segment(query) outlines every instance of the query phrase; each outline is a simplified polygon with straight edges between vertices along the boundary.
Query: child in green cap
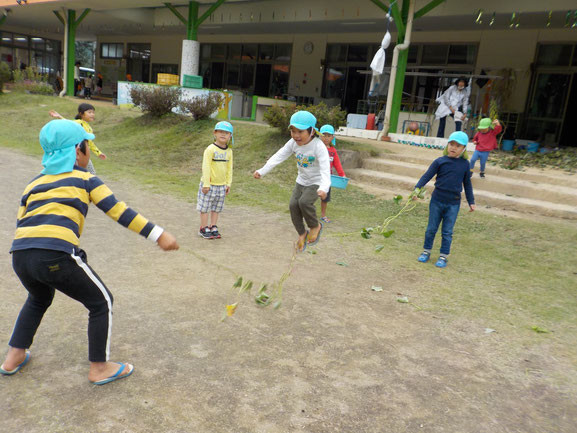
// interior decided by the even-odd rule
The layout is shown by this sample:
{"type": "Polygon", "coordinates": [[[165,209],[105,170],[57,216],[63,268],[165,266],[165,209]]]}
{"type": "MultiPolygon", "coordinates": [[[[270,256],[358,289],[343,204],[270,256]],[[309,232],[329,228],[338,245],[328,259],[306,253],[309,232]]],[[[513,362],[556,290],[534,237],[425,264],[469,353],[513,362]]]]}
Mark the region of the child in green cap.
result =
{"type": "Polygon", "coordinates": [[[483,118],[479,123],[478,128],[477,126],[478,131],[474,136],[473,141],[476,145],[476,149],[471,159],[470,164],[471,171],[473,170],[477,159],[480,159],[480,177],[485,178],[485,168],[490,152],[498,147],[497,139],[496,136],[502,132],[502,127],[498,119],[493,120],[492,122],[490,118],[483,118]]]}

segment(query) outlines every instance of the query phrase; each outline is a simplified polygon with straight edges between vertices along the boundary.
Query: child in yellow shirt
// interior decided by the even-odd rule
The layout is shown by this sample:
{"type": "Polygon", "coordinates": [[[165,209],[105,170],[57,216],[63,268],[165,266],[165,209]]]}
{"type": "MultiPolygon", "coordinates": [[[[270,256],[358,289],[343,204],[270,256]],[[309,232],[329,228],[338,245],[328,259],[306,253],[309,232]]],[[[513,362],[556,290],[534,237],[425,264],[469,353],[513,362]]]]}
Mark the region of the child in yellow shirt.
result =
{"type": "MultiPolygon", "coordinates": [[[[87,103],[83,103],[78,106],[78,112],[75,118],[75,122],[79,123],[88,134],[93,134],[92,127],[88,124],[94,121],[95,117],[95,109],[93,105],[87,103]]],[[[93,140],[87,140],[91,153],[104,160],[108,157],[96,146],[93,140]]],[[[91,160],[88,161],[87,170],[92,174],[96,174],[95,169],[91,160]]],[[[52,109],[49,113],[52,117],[59,119],[64,119],[64,117],[52,109]]]]}
{"type": "Polygon", "coordinates": [[[208,146],[203,154],[202,175],[197,197],[197,209],[200,213],[200,225],[199,236],[205,239],[220,239],[221,235],[218,230],[217,224],[219,215],[223,208],[225,197],[230,191],[230,187],[232,182],[233,162],[233,154],[232,150],[229,146],[229,140],[234,144],[233,133],[233,127],[229,122],[221,121],[216,124],[214,130],[214,143],[208,146]],[[210,226],[208,225],[209,217],[210,211],[210,226]]]}

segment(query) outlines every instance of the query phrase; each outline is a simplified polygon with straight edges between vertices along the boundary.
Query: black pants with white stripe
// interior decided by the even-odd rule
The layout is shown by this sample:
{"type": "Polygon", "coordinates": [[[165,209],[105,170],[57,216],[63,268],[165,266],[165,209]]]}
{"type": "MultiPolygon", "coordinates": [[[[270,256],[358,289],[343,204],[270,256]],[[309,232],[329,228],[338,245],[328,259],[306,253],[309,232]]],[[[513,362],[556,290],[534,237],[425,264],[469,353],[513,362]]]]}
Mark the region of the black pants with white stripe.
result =
{"type": "Polygon", "coordinates": [[[81,250],[73,254],[52,250],[34,249],[16,251],[12,253],[13,267],[20,280],[29,293],[28,297],[19,314],[9,345],[16,348],[27,349],[32,345],[33,339],[45,312],[51,304],[55,293],[55,289],[80,302],[89,310],[88,334],[89,356],[89,362],[108,362],[112,320],[112,309],[113,297],[96,273],[88,266],[85,253],[81,250]]]}

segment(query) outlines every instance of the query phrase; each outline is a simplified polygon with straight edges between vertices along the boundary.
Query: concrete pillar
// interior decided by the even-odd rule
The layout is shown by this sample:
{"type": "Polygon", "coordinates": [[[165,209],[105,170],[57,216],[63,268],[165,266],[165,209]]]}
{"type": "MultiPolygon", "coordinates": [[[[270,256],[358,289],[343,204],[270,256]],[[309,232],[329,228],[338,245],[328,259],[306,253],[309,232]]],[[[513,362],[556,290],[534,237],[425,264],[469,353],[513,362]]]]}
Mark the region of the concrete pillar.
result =
{"type": "Polygon", "coordinates": [[[182,48],[181,69],[181,76],[180,80],[181,86],[183,83],[183,75],[199,75],[200,44],[198,41],[192,40],[183,40],[182,48]]]}

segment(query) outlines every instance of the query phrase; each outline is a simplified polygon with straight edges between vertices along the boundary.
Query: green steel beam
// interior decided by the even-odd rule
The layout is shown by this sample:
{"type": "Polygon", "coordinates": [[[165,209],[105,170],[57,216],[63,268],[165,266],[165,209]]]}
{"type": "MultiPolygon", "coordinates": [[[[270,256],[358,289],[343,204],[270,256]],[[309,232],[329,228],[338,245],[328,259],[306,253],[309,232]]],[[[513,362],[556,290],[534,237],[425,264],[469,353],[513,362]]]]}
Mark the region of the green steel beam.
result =
{"type": "Polygon", "coordinates": [[[187,39],[196,41],[198,40],[197,33],[199,24],[198,21],[198,17],[199,3],[196,1],[189,1],[189,8],[187,30],[187,39]]]}
{"type": "MultiPolygon", "coordinates": [[[[405,23],[404,23],[400,12],[396,3],[394,3],[391,8],[391,13],[393,17],[398,33],[404,35],[405,31],[405,23]]],[[[371,2],[384,11],[387,12],[389,11],[389,4],[385,3],[380,0],[371,0],[371,2]]]]}
{"type": "Polygon", "coordinates": [[[446,1],[444,0],[432,0],[426,5],[417,11],[415,12],[414,19],[420,18],[421,17],[425,15],[432,10],[444,2],[446,1]]]}
{"type": "Polygon", "coordinates": [[[60,13],[59,11],[55,10],[53,12],[54,14],[63,25],[66,25],[66,22],[64,18],[60,13]]]}
{"type": "MultiPolygon", "coordinates": [[[[70,96],[74,96],[74,75],[76,31],[78,26],[89,13],[92,10],[88,8],[84,10],[77,20],[76,17],[76,10],[68,10],[68,19],[65,24],[68,28],[68,38],[66,50],[67,50],[67,62],[66,67],[67,73],[67,77],[65,85],[67,94],[70,96]]],[[[54,13],[58,18],[63,20],[62,16],[56,13],[56,10],[54,13]]]]}
{"type": "Polygon", "coordinates": [[[83,11],[83,12],[75,23],[75,27],[76,27],[81,23],[91,10],[92,9],[88,8],[83,11]]]}
{"type": "Polygon", "coordinates": [[[7,16],[6,15],[2,15],[4,16],[0,17],[0,27],[6,20],[7,16]]]}
{"type": "Polygon", "coordinates": [[[68,96],[74,96],[74,75],[75,53],[75,38],[76,28],[75,24],[76,18],[76,10],[68,10],[68,15],[66,25],[68,29],[68,36],[66,49],[67,51],[67,61],[66,68],[67,72],[66,79],[66,91],[68,96]]]}
{"type": "Polygon", "coordinates": [[[402,8],[401,13],[402,19],[404,23],[406,23],[408,18],[409,0],[403,0],[402,8]]]}
{"type": "Polygon", "coordinates": [[[201,16],[198,16],[199,10],[199,5],[198,1],[189,1],[188,14],[188,20],[170,3],[164,2],[165,6],[187,27],[187,40],[198,40],[198,29],[203,22],[217,9],[227,0],[217,0],[217,2],[211,5],[209,9],[201,16]]]}
{"type": "Polygon", "coordinates": [[[395,84],[394,88],[390,119],[389,128],[389,132],[395,133],[397,130],[399,117],[402,99],[404,86],[406,68],[408,60],[408,55],[409,49],[399,51],[399,54],[397,66],[397,73],[395,79],[395,84]]]}
{"type": "Polygon", "coordinates": [[[164,3],[167,8],[185,25],[187,25],[187,21],[180,13],[171,3],[164,3]]]}
{"type": "Polygon", "coordinates": [[[212,5],[211,6],[199,19],[198,21],[198,25],[202,24],[206,18],[207,18],[217,9],[227,0],[217,0],[217,2],[212,5]]]}

